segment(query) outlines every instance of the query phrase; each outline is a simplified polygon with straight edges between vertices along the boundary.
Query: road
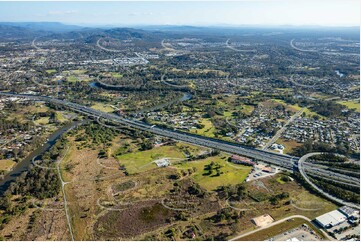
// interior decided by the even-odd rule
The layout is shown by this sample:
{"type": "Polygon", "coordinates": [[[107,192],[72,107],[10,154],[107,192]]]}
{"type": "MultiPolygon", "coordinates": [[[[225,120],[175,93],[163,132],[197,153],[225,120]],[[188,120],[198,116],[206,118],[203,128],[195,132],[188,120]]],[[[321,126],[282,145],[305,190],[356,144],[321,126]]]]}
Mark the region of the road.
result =
{"type": "Polygon", "coordinates": [[[189,86],[187,85],[178,85],[172,84],[164,80],[164,78],[166,75],[166,73],[162,75],[161,78],[161,82],[166,85],[173,87],[180,88],[189,88],[189,86]]]}
{"type": "Polygon", "coordinates": [[[240,52],[256,52],[256,50],[254,49],[248,50],[244,50],[238,49],[234,47],[229,44],[230,39],[227,39],[226,43],[226,47],[235,51],[240,52]]]}
{"type": "Polygon", "coordinates": [[[290,46],[294,49],[302,52],[317,52],[313,50],[307,50],[301,49],[297,47],[293,44],[293,41],[296,39],[292,39],[290,42],[290,46]]]}
{"type": "Polygon", "coordinates": [[[67,197],[66,196],[65,189],[65,185],[68,183],[64,182],[64,181],[61,174],[60,167],[61,162],[64,158],[68,152],[69,151],[69,147],[68,147],[63,157],[57,162],[56,166],[59,178],[60,178],[62,190],[64,202],[64,207],[66,215],[68,225],[70,234],[71,234],[72,240],[73,241],[74,241],[74,237],[71,224],[70,217],[68,209],[67,197]]]}
{"type": "Polygon", "coordinates": [[[176,51],[173,46],[169,43],[167,43],[167,45],[163,42],[165,42],[165,40],[164,38],[161,42],[162,47],[166,50],[169,51],[176,51]],[[171,47],[166,46],[169,45],[171,47]]]}
{"type": "Polygon", "coordinates": [[[280,138],[281,134],[285,131],[287,126],[297,118],[302,115],[303,111],[304,113],[305,108],[303,108],[291,117],[281,129],[276,132],[276,133],[268,142],[263,148],[263,150],[267,150],[269,146],[271,146],[276,140],[280,138]]]}
{"type": "Polygon", "coordinates": [[[105,51],[112,52],[121,52],[121,50],[109,49],[104,47],[100,45],[100,40],[103,38],[99,38],[96,43],[96,46],[101,49],[105,51]]]}
{"type": "MultiPolygon", "coordinates": [[[[300,215],[292,215],[294,216],[287,217],[283,219],[277,221],[263,227],[261,227],[255,230],[242,234],[231,239],[230,240],[230,241],[234,241],[240,239],[244,237],[258,232],[265,229],[269,228],[287,221],[287,220],[291,219],[300,218],[305,220],[311,223],[312,223],[310,219],[307,217],[300,215]]],[[[334,240],[331,238],[321,230],[323,233],[329,240],[334,240]]]]}
{"type": "Polygon", "coordinates": [[[33,38],[35,39],[32,41],[32,47],[33,47],[38,50],[41,51],[46,51],[46,50],[41,48],[37,46],[36,46],[35,42],[37,38],[33,38]]]}
{"type": "MultiPolygon", "coordinates": [[[[224,152],[248,157],[281,167],[292,172],[297,164],[294,162],[300,158],[294,157],[287,155],[274,153],[272,152],[239,145],[235,143],[197,135],[150,125],[139,121],[125,118],[111,113],[107,113],[74,103],[65,100],[61,100],[49,97],[26,94],[19,94],[3,92],[0,92],[0,95],[7,96],[13,96],[21,98],[26,98],[32,100],[39,100],[66,107],[76,112],[95,118],[101,117],[117,125],[149,132],[161,136],[184,142],[219,150],[224,152]]],[[[327,174],[333,175],[336,178],[344,178],[349,176],[322,169],[312,169],[320,176],[327,174]]],[[[359,179],[353,178],[354,179],[359,182],[359,179]]],[[[311,168],[306,167],[309,171],[311,168]]]]}
{"type": "Polygon", "coordinates": [[[336,203],[348,206],[355,208],[359,210],[360,208],[360,206],[356,204],[348,202],[345,201],[332,195],[325,192],[314,184],[308,177],[304,169],[304,165],[303,163],[310,157],[317,155],[321,155],[323,153],[321,152],[313,152],[315,153],[310,153],[303,156],[299,159],[298,164],[298,168],[301,174],[307,183],[308,183],[316,190],[323,195],[336,203]]]}

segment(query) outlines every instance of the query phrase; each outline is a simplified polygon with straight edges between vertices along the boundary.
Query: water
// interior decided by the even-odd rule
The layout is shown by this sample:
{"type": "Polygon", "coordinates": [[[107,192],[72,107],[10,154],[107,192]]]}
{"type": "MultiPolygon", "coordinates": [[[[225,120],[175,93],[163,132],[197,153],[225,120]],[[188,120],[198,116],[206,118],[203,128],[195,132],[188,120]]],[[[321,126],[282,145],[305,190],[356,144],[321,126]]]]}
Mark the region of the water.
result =
{"type": "Polygon", "coordinates": [[[42,146],[38,148],[28,155],[28,156],[18,163],[12,171],[5,175],[4,179],[0,181],[0,194],[1,194],[6,191],[10,184],[12,182],[23,172],[28,170],[29,166],[32,162],[32,159],[37,157],[43,154],[44,153],[54,145],[56,141],[61,135],[67,131],[72,129],[77,126],[85,122],[83,121],[77,121],[66,125],[60,128],[48,137],[48,141],[42,146]]]}
{"type": "Polygon", "coordinates": [[[89,86],[93,88],[98,88],[98,85],[97,87],[96,82],[93,82],[89,83],[89,86]]]}
{"type": "Polygon", "coordinates": [[[339,77],[343,77],[345,75],[343,73],[339,72],[339,70],[334,71],[336,72],[336,73],[339,77]]]}

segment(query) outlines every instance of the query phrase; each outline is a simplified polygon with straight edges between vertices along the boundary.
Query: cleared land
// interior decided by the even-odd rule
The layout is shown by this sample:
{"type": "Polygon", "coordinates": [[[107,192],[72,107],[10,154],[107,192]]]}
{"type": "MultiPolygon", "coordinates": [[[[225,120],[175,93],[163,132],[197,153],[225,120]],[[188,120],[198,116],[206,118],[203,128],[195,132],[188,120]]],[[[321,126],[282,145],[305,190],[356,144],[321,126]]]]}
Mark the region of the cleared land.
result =
{"type": "Polygon", "coordinates": [[[155,163],[151,163],[155,160],[162,158],[171,158],[184,159],[186,158],[178,146],[170,146],[166,145],[168,146],[163,146],[154,148],[150,150],[143,151],[139,151],[117,156],[117,158],[120,164],[125,166],[127,171],[132,174],[152,169],[157,167],[155,163]]]}
{"type": "Polygon", "coordinates": [[[357,101],[342,101],[336,102],[343,105],[350,109],[354,109],[358,112],[360,112],[360,104],[359,100],[355,100],[357,101]]]}
{"type": "Polygon", "coordinates": [[[0,159],[0,170],[4,170],[6,171],[12,168],[12,167],[17,163],[11,160],[2,159],[1,161],[0,159]]]}
{"type": "Polygon", "coordinates": [[[194,180],[197,183],[203,188],[209,191],[211,191],[222,185],[233,185],[241,183],[245,180],[252,168],[249,166],[238,165],[227,162],[228,157],[223,155],[219,155],[214,157],[209,157],[205,159],[188,162],[183,162],[175,166],[181,169],[187,169],[195,167],[197,171],[191,176],[194,180]],[[219,164],[221,166],[220,170],[221,174],[217,176],[213,174],[211,175],[206,175],[207,171],[204,170],[205,166],[210,164],[212,161],[219,164]]]}
{"type": "Polygon", "coordinates": [[[111,112],[115,111],[114,108],[113,108],[106,104],[101,103],[97,103],[93,105],[92,104],[91,108],[99,110],[105,112],[111,112]]]}

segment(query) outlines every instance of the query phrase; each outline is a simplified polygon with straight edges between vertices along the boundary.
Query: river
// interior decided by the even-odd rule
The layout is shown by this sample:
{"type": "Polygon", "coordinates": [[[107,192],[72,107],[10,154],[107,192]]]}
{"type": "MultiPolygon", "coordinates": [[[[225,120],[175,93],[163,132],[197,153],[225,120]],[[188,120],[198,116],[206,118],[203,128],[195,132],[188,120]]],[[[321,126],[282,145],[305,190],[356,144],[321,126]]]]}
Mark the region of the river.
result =
{"type": "Polygon", "coordinates": [[[48,141],[43,145],[38,148],[29,154],[28,156],[18,163],[12,171],[5,175],[4,179],[0,181],[0,194],[4,194],[3,193],[16,178],[23,172],[27,170],[28,170],[29,166],[32,162],[32,159],[37,157],[43,154],[44,153],[54,145],[59,137],[64,133],[74,128],[79,125],[84,123],[84,121],[76,121],[71,123],[70,123],[60,128],[53,133],[48,137],[48,141]]]}
{"type": "Polygon", "coordinates": [[[338,70],[335,71],[336,73],[339,77],[343,77],[345,75],[338,70]]]}

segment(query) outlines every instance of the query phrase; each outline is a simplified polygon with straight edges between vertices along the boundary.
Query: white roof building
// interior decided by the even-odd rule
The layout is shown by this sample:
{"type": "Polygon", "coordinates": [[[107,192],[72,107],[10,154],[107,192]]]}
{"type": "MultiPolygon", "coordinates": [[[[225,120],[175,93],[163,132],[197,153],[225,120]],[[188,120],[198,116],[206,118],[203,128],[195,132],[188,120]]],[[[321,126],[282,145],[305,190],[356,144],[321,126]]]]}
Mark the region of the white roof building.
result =
{"type": "Polygon", "coordinates": [[[316,220],[323,228],[327,228],[335,226],[347,220],[347,218],[344,214],[337,210],[335,210],[328,213],[322,215],[316,218],[316,220]]]}
{"type": "Polygon", "coordinates": [[[170,163],[168,158],[161,158],[163,159],[159,159],[154,161],[157,165],[159,167],[165,167],[170,165],[170,163]]]}

